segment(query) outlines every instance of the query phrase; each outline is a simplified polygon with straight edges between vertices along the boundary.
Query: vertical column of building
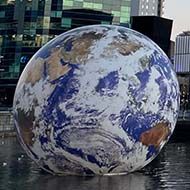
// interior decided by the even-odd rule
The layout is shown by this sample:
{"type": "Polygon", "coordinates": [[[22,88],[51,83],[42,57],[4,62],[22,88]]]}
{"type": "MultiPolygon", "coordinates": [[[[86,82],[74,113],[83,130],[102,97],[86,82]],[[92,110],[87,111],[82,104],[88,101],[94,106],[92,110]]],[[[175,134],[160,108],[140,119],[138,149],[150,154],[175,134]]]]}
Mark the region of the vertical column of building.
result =
{"type": "Polygon", "coordinates": [[[18,21],[17,22],[17,28],[15,44],[15,54],[14,63],[16,67],[13,68],[17,68],[18,72],[19,75],[20,71],[20,59],[22,55],[22,44],[24,29],[24,24],[25,12],[26,0],[22,1],[17,0],[15,1],[14,12],[14,20],[18,21]]]}
{"type": "Polygon", "coordinates": [[[42,44],[44,44],[48,42],[49,40],[48,36],[49,36],[50,20],[51,12],[51,8],[52,0],[49,0],[45,1],[44,11],[43,20],[43,29],[42,40],[42,44]]]}
{"type": "Polygon", "coordinates": [[[158,16],[160,16],[161,17],[164,13],[164,1],[166,0],[158,0],[158,5],[157,12],[158,16]]]}
{"type": "MultiPolygon", "coordinates": [[[[63,18],[63,13],[62,15],[63,9],[63,0],[52,0],[51,8],[50,21],[49,38],[49,40],[55,37],[55,36],[60,34],[64,32],[64,30],[62,26],[62,21],[68,22],[64,18],[64,21],[63,18]]],[[[70,21],[69,19],[68,23],[70,23],[70,21]]],[[[67,28],[70,28],[70,24],[69,27],[67,28]]]]}
{"type": "Polygon", "coordinates": [[[131,16],[139,16],[140,14],[140,0],[135,0],[131,1],[131,16]]]}
{"type": "Polygon", "coordinates": [[[16,26],[17,23],[15,22],[13,17],[14,11],[14,5],[12,4],[8,4],[8,3],[4,1],[5,2],[0,1],[0,18],[1,22],[0,33],[0,70],[1,68],[0,74],[0,78],[10,78],[12,74],[12,72],[10,72],[14,63],[15,49],[14,44],[15,42],[16,26]]]}
{"type": "Polygon", "coordinates": [[[37,50],[35,41],[36,35],[37,22],[38,12],[38,4],[39,0],[34,0],[30,1],[26,0],[19,1],[21,0],[16,0],[15,3],[14,15],[14,19],[18,21],[17,30],[17,35],[16,46],[17,52],[15,55],[15,63],[20,67],[20,71],[22,71],[25,66],[26,63],[37,50]]]}

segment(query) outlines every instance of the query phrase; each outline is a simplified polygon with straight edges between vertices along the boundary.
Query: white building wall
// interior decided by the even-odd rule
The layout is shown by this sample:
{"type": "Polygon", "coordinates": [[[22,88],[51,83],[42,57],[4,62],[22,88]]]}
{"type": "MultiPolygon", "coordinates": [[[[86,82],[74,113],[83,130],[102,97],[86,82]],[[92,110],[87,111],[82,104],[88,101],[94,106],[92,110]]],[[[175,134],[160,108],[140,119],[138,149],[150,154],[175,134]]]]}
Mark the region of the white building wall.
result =
{"type": "Polygon", "coordinates": [[[159,16],[158,13],[158,7],[160,6],[158,6],[160,2],[159,0],[131,0],[131,16],[159,16]]]}
{"type": "Polygon", "coordinates": [[[175,51],[174,60],[174,68],[176,72],[190,72],[190,32],[187,34],[183,33],[183,34],[177,36],[176,39],[175,51]]]}

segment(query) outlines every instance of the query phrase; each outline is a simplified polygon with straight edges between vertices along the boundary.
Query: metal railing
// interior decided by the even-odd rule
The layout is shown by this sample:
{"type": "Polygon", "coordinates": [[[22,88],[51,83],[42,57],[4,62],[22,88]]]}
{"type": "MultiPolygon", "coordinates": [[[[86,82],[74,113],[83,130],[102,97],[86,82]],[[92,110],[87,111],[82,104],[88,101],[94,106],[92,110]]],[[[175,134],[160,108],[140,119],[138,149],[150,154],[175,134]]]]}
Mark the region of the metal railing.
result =
{"type": "Polygon", "coordinates": [[[10,132],[14,132],[13,116],[12,111],[0,111],[0,133],[10,132]]]}

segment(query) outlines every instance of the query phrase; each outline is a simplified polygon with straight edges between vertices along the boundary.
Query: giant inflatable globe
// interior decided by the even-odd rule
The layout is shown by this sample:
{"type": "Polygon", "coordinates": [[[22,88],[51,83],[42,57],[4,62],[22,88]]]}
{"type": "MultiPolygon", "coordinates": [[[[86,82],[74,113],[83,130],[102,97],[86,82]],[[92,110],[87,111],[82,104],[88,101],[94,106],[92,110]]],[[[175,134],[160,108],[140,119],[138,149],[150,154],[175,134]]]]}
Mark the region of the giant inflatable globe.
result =
{"type": "Polygon", "coordinates": [[[42,168],[50,173],[68,175],[94,175],[125,174],[142,168],[157,156],[163,146],[169,139],[174,129],[178,115],[179,101],[179,93],[178,82],[169,60],[160,48],[148,38],[137,32],[120,26],[98,25],[93,25],[75,29],[62,34],[43,46],[30,60],[20,78],[16,90],[14,100],[14,120],[19,140],[26,153],[42,168]]]}

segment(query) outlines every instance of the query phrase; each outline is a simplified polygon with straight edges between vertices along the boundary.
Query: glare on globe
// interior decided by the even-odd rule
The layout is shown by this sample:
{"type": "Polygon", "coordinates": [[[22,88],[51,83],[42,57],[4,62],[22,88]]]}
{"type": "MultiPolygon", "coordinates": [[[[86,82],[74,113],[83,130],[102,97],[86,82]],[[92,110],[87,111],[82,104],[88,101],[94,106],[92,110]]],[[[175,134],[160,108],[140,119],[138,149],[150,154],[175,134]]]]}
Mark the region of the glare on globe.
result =
{"type": "Polygon", "coordinates": [[[14,103],[14,121],[20,143],[28,155],[43,169],[53,174],[64,175],[99,175],[124,174],[141,169],[155,158],[172,134],[177,120],[179,105],[179,89],[176,75],[168,58],[158,46],[148,38],[137,32],[123,27],[111,25],[93,25],[75,29],[62,34],[43,46],[30,60],[20,78],[15,92],[14,103]]]}

